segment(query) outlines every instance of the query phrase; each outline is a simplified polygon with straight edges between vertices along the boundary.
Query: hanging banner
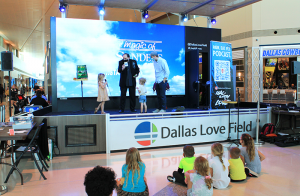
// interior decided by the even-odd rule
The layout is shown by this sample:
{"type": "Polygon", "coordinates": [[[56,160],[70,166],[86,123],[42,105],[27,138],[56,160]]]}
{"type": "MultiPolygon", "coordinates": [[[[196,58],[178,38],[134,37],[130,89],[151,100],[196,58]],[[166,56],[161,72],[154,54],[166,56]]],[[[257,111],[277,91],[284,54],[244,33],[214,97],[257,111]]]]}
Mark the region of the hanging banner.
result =
{"type": "Polygon", "coordinates": [[[233,81],[233,77],[236,77],[233,75],[232,54],[232,47],[230,43],[225,43],[221,42],[211,41],[210,48],[211,51],[210,56],[211,71],[210,86],[211,90],[210,91],[210,109],[221,109],[228,108],[228,103],[222,103],[222,101],[234,101],[234,95],[235,91],[233,81]]]}
{"type": "Polygon", "coordinates": [[[269,109],[262,109],[260,112],[260,123],[258,126],[256,121],[257,115],[256,109],[251,109],[251,113],[244,110],[239,116],[239,125],[237,125],[237,117],[236,113],[231,115],[230,124],[228,120],[229,116],[225,113],[225,114],[220,115],[219,111],[213,111],[209,114],[201,116],[183,118],[183,116],[176,118],[150,119],[144,120],[146,119],[136,120],[137,119],[130,120],[110,121],[107,133],[108,150],[123,150],[132,147],[140,148],[159,147],[200,143],[220,141],[226,141],[229,135],[234,139],[238,139],[243,133],[247,133],[254,137],[256,133],[256,127],[261,126],[268,121],[269,109]]]}

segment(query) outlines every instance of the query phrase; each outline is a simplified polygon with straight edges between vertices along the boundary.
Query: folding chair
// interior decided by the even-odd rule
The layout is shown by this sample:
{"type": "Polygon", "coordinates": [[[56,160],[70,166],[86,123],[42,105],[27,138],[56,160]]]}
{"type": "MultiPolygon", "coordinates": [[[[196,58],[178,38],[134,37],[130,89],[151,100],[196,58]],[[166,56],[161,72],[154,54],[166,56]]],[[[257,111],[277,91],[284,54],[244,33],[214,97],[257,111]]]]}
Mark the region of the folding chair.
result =
{"type": "MultiPolygon", "coordinates": [[[[45,165],[45,160],[42,154],[41,154],[38,146],[37,143],[38,136],[41,129],[41,128],[44,124],[43,123],[38,126],[33,135],[31,134],[30,134],[26,137],[31,140],[30,141],[27,145],[28,146],[13,146],[13,152],[19,152],[21,153],[18,157],[14,165],[17,167],[22,157],[26,152],[30,152],[31,154],[32,159],[34,160],[35,164],[39,171],[41,175],[44,179],[45,180],[47,179],[44,175],[42,171],[43,168],[44,169],[47,171],[48,171],[45,165]],[[36,154],[41,163],[42,167],[42,169],[40,167],[37,160],[35,156],[35,154],[36,154]]],[[[5,181],[6,184],[11,174],[13,173],[14,169],[12,167],[5,181]]]]}

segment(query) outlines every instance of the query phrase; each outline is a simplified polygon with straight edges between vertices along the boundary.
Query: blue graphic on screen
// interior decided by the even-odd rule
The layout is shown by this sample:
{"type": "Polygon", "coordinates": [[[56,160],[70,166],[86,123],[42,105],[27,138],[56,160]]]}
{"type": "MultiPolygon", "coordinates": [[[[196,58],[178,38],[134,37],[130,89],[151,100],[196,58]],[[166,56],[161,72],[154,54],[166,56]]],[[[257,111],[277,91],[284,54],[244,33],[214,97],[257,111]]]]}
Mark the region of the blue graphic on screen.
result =
{"type": "Polygon", "coordinates": [[[170,95],[184,95],[185,91],[185,66],[184,33],[184,27],[180,26],[165,25],[142,23],[120,22],[76,19],[64,19],[56,18],[56,30],[57,46],[56,50],[57,54],[57,97],[81,97],[81,83],[72,79],[76,77],[76,69],[77,65],[87,65],[88,80],[83,82],[83,92],[84,97],[97,97],[98,91],[97,74],[104,73],[109,84],[108,93],[109,96],[120,96],[119,80],[120,76],[118,72],[118,63],[122,58],[123,53],[130,53],[130,58],[136,60],[140,69],[140,73],[137,79],[137,87],[138,85],[138,79],[142,77],[146,78],[147,95],[155,95],[152,89],[155,79],[153,63],[149,53],[156,51],[163,58],[167,61],[170,71],[170,75],[168,79],[170,86],[170,90],[165,94],[170,95]]]}

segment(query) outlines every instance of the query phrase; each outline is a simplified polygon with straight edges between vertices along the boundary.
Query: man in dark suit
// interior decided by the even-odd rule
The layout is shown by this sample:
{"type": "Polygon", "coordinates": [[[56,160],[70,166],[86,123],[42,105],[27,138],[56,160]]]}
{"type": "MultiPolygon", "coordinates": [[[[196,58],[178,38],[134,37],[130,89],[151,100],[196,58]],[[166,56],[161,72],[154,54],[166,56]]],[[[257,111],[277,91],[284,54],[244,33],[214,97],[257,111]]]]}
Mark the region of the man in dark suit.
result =
{"type": "Polygon", "coordinates": [[[120,82],[119,84],[121,92],[120,109],[120,113],[124,112],[125,107],[126,95],[127,89],[129,89],[130,103],[130,109],[132,112],[136,112],[135,108],[136,102],[135,91],[136,93],[136,77],[138,76],[139,72],[139,68],[136,61],[131,59],[130,58],[129,54],[125,53],[123,55],[123,60],[119,61],[119,64],[118,71],[120,74],[120,82]]]}

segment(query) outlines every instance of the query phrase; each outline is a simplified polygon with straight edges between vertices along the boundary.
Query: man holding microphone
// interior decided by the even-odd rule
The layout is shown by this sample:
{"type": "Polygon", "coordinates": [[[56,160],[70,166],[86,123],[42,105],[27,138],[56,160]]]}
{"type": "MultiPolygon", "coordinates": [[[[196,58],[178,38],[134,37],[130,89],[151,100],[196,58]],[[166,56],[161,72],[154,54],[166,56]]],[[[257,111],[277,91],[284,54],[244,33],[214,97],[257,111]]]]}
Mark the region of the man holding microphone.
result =
{"type": "Polygon", "coordinates": [[[120,110],[119,113],[123,113],[125,108],[126,95],[127,89],[129,89],[130,103],[130,109],[132,112],[136,112],[135,108],[136,102],[135,91],[136,93],[136,77],[138,76],[139,72],[139,68],[137,64],[136,60],[130,59],[130,58],[129,54],[125,53],[124,53],[122,57],[124,58],[119,62],[118,71],[120,74],[120,80],[119,84],[121,92],[120,106],[120,110]]]}
{"type": "Polygon", "coordinates": [[[162,113],[166,112],[166,95],[165,95],[167,83],[167,78],[168,78],[170,73],[168,65],[166,60],[161,57],[159,57],[157,52],[151,52],[151,55],[150,55],[153,60],[153,63],[155,71],[155,83],[156,83],[155,87],[157,95],[158,103],[158,107],[157,109],[152,112],[154,113],[162,113]]]}

